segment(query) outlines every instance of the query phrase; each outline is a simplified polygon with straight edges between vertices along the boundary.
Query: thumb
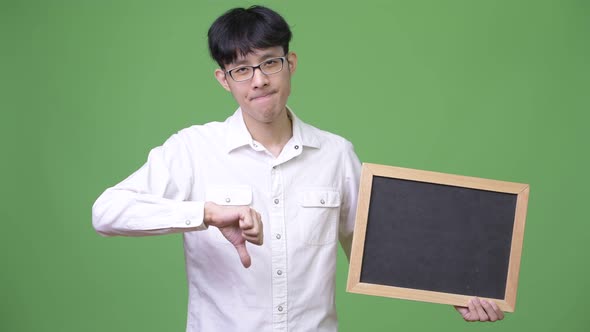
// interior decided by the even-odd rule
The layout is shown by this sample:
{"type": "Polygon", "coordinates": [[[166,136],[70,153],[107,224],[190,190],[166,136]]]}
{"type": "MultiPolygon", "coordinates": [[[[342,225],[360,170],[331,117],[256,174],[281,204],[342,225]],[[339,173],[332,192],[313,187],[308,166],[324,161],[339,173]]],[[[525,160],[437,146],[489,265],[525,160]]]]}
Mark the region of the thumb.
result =
{"type": "Polygon", "coordinates": [[[243,265],[246,268],[250,267],[251,263],[251,258],[246,248],[245,243],[241,243],[243,244],[239,244],[235,245],[236,250],[238,251],[238,254],[243,265]]]}

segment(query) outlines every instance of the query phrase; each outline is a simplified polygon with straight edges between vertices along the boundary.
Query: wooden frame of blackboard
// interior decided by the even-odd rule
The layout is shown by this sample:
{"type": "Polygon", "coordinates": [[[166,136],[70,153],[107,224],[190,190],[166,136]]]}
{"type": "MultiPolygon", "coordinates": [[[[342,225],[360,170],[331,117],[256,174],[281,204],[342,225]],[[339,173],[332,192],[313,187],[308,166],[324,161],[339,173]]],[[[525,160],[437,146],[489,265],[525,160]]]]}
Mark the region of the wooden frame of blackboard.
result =
{"type": "Polygon", "coordinates": [[[513,312],[515,308],[516,297],[527,208],[529,192],[529,185],[525,184],[456,175],[375,164],[363,163],[359,192],[359,196],[351,254],[347,286],[347,292],[355,293],[435,303],[467,306],[470,299],[474,296],[493,301],[505,312],[513,312]],[[512,233],[509,246],[509,256],[506,279],[504,298],[498,298],[464,294],[394,286],[375,283],[361,282],[361,276],[366,235],[369,217],[373,180],[375,176],[394,179],[407,180],[417,183],[422,183],[472,189],[487,192],[504,193],[516,195],[512,233]]]}

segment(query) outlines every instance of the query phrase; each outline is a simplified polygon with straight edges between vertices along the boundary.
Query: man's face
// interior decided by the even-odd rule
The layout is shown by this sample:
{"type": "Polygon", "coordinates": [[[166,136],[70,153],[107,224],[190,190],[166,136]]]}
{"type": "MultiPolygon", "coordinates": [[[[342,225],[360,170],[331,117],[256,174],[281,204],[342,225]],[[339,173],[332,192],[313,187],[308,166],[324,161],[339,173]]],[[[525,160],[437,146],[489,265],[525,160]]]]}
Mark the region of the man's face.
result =
{"type": "MultiPolygon", "coordinates": [[[[297,58],[295,53],[284,54],[282,47],[278,46],[265,49],[258,49],[244,56],[238,57],[235,62],[225,66],[225,70],[239,69],[243,66],[256,66],[270,59],[285,56],[286,58],[281,71],[273,74],[264,74],[260,68],[254,69],[253,77],[244,81],[237,82],[232,77],[223,70],[219,69],[215,70],[215,76],[220,83],[226,90],[230,91],[242,110],[245,118],[261,123],[270,124],[284,114],[288,97],[290,94],[291,84],[291,76],[295,70],[297,62],[297,58]]],[[[270,68],[263,64],[263,68],[270,68]]]]}

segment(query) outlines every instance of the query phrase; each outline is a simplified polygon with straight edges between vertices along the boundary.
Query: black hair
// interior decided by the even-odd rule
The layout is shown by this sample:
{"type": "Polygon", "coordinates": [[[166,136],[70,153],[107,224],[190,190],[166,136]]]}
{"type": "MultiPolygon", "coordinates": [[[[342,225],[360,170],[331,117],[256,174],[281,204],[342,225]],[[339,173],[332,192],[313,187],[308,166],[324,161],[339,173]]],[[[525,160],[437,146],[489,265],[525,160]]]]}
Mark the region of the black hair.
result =
{"type": "Polygon", "coordinates": [[[289,52],[289,43],[292,37],[292,34],[289,26],[282,16],[276,12],[266,7],[260,6],[252,6],[248,8],[234,8],[227,11],[213,22],[208,32],[208,40],[210,55],[217,62],[221,68],[233,62],[240,56],[245,56],[250,53],[255,49],[261,49],[278,46],[282,46],[285,54],[289,52]]]}

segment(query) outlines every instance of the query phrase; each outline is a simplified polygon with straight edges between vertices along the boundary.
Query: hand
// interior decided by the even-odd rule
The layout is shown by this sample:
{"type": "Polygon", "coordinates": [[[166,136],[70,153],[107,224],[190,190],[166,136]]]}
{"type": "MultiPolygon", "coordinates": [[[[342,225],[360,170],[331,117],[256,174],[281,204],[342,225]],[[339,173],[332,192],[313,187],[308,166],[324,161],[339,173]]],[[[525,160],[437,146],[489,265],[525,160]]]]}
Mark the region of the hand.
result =
{"type": "Polygon", "coordinates": [[[225,238],[236,248],[243,266],[247,268],[251,265],[251,258],[246,248],[245,241],[258,245],[262,245],[263,241],[263,228],[260,214],[253,209],[247,206],[221,206],[211,202],[206,202],[204,210],[204,220],[207,225],[211,225],[217,227],[225,238]]]}
{"type": "Polygon", "coordinates": [[[502,310],[492,301],[481,300],[474,296],[468,303],[468,307],[455,306],[455,309],[461,314],[465,321],[471,322],[478,321],[484,322],[489,321],[494,322],[498,320],[502,320],[504,318],[504,314],[502,310]]]}

